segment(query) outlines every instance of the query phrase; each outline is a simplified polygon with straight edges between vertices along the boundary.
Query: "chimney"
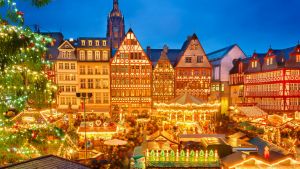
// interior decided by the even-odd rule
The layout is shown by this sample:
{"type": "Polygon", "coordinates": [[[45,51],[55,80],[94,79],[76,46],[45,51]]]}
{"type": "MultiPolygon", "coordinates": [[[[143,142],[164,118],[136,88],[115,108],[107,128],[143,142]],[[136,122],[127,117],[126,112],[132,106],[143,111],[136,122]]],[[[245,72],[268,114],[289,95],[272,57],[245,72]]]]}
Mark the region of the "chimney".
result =
{"type": "Polygon", "coordinates": [[[168,49],[169,49],[167,45],[164,45],[163,47],[163,51],[166,53],[168,53],[168,49]]]}

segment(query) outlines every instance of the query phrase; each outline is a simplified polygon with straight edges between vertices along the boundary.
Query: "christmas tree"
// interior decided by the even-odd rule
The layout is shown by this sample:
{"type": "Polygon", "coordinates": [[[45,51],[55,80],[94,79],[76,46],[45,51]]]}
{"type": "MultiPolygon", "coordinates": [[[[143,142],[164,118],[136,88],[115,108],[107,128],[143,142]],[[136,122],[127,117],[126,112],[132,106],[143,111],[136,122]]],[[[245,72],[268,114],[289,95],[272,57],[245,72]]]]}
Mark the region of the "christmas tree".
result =
{"type": "MultiPolygon", "coordinates": [[[[27,127],[20,127],[19,123],[15,123],[11,120],[11,116],[15,116],[19,112],[23,111],[29,107],[37,110],[49,106],[53,98],[56,91],[56,86],[48,79],[47,75],[44,71],[51,64],[43,58],[47,50],[47,44],[51,43],[52,39],[31,31],[29,28],[22,27],[24,21],[23,12],[17,9],[16,3],[11,0],[0,0],[0,7],[7,8],[7,17],[1,16],[0,23],[0,166],[51,153],[52,149],[58,150],[65,141],[65,132],[49,123],[43,127],[34,127],[34,125],[27,127]]],[[[32,0],[32,5],[39,7],[48,4],[51,0],[32,0]]]]}
{"type": "MultiPolygon", "coordinates": [[[[1,19],[0,36],[0,113],[6,112],[10,109],[14,109],[20,111],[24,109],[26,105],[36,108],[42,108],[48,105],[52,100],[56,87],[48,79],[44,71],[50,63],[44,60],[43,56],[44,56],[47,49],[46,45],[51,43],[52,39],[33,32],[28,28],[24,28],[20,26],[9,25],[8,22],[9,21],[15,24],[22,25],[24,19],[23,18],[24,13],[18,10],[16,6],[16,3],[10,0],[0,0],[1,7],[8,7],[8,15],[7,20],[1,19]]],[[[32,4],[36,6],[41,6],[49,3],[49,0],[32,0],[32,4]]]]}

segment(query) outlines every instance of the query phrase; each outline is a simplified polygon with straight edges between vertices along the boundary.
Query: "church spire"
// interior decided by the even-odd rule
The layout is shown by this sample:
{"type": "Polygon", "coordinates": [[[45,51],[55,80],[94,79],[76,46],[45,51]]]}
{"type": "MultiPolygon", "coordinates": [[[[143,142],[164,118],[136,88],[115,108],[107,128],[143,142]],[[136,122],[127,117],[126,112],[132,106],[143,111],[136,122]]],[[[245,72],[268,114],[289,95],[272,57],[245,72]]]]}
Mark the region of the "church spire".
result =
{"type": "Polygon", "coordinates": [[[118,0],[113,0],[113,8],[110,13],[107,22],[107,39],[112,49],[118,49],[125,35],[125,27],[124,18],[119,8],[119,4],[118,0]]]}
{"type": "Polygon", "coordinates": [[[119,5],[118,0],[113,0],[113,8],[114,10],[118,10],[119,9],[118,5],[118,3],[119,5]]]}

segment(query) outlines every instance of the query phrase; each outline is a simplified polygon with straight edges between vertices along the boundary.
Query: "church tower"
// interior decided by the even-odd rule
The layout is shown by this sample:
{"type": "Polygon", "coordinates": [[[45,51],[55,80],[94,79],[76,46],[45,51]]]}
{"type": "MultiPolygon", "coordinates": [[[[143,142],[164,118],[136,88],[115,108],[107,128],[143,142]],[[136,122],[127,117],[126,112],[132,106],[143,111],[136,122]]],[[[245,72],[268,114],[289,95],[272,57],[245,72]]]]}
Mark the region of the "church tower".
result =
{"type": "Polygon", "coordinates": [[[112,50],[114,50],[118,49],[125,35],[125,30],[124,32],[125,27],[124,18],[119,8],[119,5],[118,0],[113,0],[113,8],[108,17],[107,24],[107,39],[112,50]]]}

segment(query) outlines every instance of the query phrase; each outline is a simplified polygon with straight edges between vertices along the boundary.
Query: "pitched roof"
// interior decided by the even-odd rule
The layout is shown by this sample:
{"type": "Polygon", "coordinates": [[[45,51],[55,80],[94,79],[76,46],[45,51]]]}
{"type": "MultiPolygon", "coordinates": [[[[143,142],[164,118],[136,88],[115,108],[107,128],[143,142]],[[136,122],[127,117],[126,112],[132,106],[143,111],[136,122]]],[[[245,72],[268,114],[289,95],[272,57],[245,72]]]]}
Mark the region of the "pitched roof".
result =
{"type": "Polygon", "coordinates": [[[254,106],[250,107],[237,107],[237,108],[241,114],[242,114],[247,117],[252,118],[266,117],[268,114],[264,111],[258,107],[257,106],[254,106]]]}
{"type": "MultiPolygon", "coordinates": [[[[160,58],[161,54],[163,50],[164,49],[152,49],[148,50],[146,49],[147,54],[152,62],[153,64],[153,66],[155,66],[160,58]]],[[[177,57],[180,55],[181,51],[180,49],[168,49],[167,54],[167,56],[170,61],[170,62],[172,65],[174,67],[177,61],[177,57]]]]}
{"type": "Polygon", "coordinates": [[[169,100],[169,104],[173,104],[174,103],[183,105],[188,104],[196,104],[200,105],[204,103],[203,101],[187,93],[184,94],[179,96],[175,98],[170,101],[169,100]]]}
{"type": "Polygon", "coordinates": [[[234,44],[229,46],[215,51],[207,54],[207,56],[209,60],[210,61],[214,61],[220,59],[221,59],[225,56],[226,56],[229,51],[234,47],[238,45],[234,44]]]}
{"type": "Polygon", "coordinates": [[[265,147],[268,146],[270,148],[270,152],[277,152],[277,153],[285,155],[289,153],[285,150],[274,145],[269,143],[262,139],[258,137],[256,137],[248,141],[252,144],[256,146],[257,146],[258,150],[258,154],[262,156],[263,156],[265,147]]]}
{"type": "Polygon", "coordinates": [[[90,168],[86,166],[79,163],[68,160],[57,156],[51,155],[47,155],[45,156],[44,156],[32,159],[18,163],[4,167],[4,168],[9,169],[21,169],[19,168],[26,169],[33,169],[31,168],[38,169],[55,169],[53,168],[62,169],[88,169],[90,168]]]}
{"type": "Polygon", "coordinates": [[[46,33],[47,32],[43,33],[40,34],[51,37],[53,39],[53,43],[51,46],[50,44],[47,46],[48,48],[46,57],[48,57],[45,59],[50,60],[55,60],[58,56],[59,53],[58,48],[63,42],[64,37],[62,33],[60,32],[52,32],[46,33]],[[51,58],[50,56],[51,54],[51,58]]]}
{"type": "Polygon", "coordinates": [[[235,59],[233,61],[233,65],[234,65],[232,69],[230,70],[230,74],[240,73],[239,72],[239,64],[241,63],[243,64],[242,71],[243,72],[245,72],[247,70],[249,63],[252,58],[250,57],[249,57],[242,59],[243,58],[235,59]]]}
{"type": "Polygon", "coordinates": [[[178,142],[176,138],[171,134],[165,131],[158,130],[158,131],[149,136],[147,136],[147,140],[148,142],[153,141],[154,141],[159,137],[161,136],[165,138],[171,142],[177,144],[178,144],[178,142]]]}

